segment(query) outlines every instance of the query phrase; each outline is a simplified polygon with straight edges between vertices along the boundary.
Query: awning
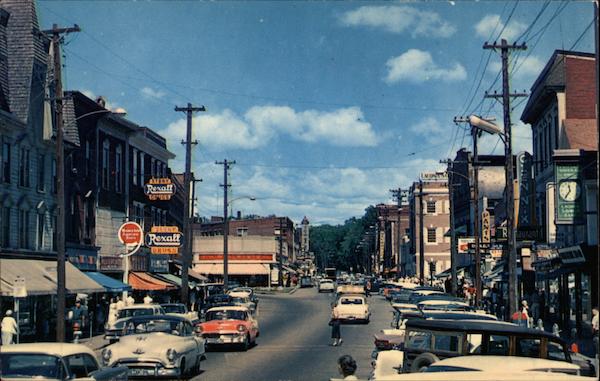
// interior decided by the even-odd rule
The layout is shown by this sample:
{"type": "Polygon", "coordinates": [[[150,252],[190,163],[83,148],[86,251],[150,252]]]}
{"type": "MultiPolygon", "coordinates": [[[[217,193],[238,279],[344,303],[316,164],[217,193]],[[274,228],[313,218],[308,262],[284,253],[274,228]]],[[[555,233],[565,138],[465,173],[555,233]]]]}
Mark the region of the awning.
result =
{"type": "MultiPolygon", "coordinates": [[[[268,275],[270,270],[269,265],[258,263],[250,263],[246,264],[236,263],[228,263],[228,274],[233,275],[268,275]]],[[[194,271],[201,274],[212,275],[223,275],[223,263],[202,263],[194,265],[194,271]]]]}
{"type": "MultiPolygon", "coordinates": [[[[434,275],[435,278],[439,279],[451,277],[451,273],[452,269],[448,267],[448,269],[434,275]]],[[[461,266],[457,267],[457,276],[464,276],[465,271],[468,266],[461,266]]]]}
{"type": "MultiPolygon", "coordinates": [[[[195,271],[191,269],[188,269],[188,276],[194,278],[201,283],[205,283],[208,282],[208,278],[195,271]]],[[[182,268],[181,266],[176,264],[175,266],[180,272],[182,268]]]]}
{"type": "MultiPolygon", "coordinates": [[[[182,278],[173,274],[167,273],[159,273],[154,275],[154,277],[164,280],[177,286],[180,287],[182,286],[182,278]]],[[[192,288],[196,286],[196,282],[189,280],[188,281],[188,288],[192,288]]]]}
{"type": "MultiPolygon", "coordinates": [[[[466,234],[467,232],[467,230],[466,225],[462,225],[456,228],[455,229],[455,234],[457,235],[466,234]]],[[[452,233],[450,228],[444,235],[444,237],[451,237],[452,233]]]]}
{"type": "Polygon", "coordinates": [[[109,292],[116,292],[131,291],[133,287],[120,281],[114,279],[106,275],[99,272],[87,272],[83,273],[93,280],[102,286],[109,292]]]}
{"type": "MultiPolygon", "coordinates": [[[[13,296],[13,285],[17,276],[25,280],[25,287],[28,295],[53,295],[57,293],[57,263],[53,261],[22,259],[0,259],[0,295],[5,296],[13,296]]],[[[66,291],[68,294],[104,292],[105,290],[101,285],[88,277],[69,262],[65,262],[66,284],[66,291]]]]}
{"type": "Polygon", "coordinates": [[[142,272],[131,272],[129,275],[129,284],[136,290],[169,290],[176,289],[176,286],[168,282],[164,281],[152,276],[148,273],[142,272]]]}
{"type": "Polygon", "coordinates": [[[507,275],[505,273],[505,261],[498,261],[492,269],[484,273],[483,276],[484,280],[489,281],[502,281],[503,279],[507,279],[507,275]]]}

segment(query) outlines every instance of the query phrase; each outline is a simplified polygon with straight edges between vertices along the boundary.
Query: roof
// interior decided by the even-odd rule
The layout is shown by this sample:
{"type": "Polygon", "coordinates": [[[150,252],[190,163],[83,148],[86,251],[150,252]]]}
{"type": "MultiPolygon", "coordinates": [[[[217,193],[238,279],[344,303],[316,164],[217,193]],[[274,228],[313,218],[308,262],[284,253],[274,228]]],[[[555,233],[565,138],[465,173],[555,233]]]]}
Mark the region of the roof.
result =
{"type": "MultiPolygon", "coordinates": [[[[40,86],[45,86],[46,70],[49,58],[48,53],[49,39],[39,33],[39,25],[34,0],[0,0],[0,5],[10,13],[7,26],[8,65],[9,99],[10,109],[20,120],[27,122],[32,100],[31,94],[33,85],[40,86]],[[34,78],[34,62],[41,65],[40,70],[34,78]]],[[[43,98],[39,98],[38,102],[43,102],[43,98]]]]}
{"type": "Polygon", "coordinates": [[[75,112],[74,99],[71,97],[65,97],[63,101],[63,118],[64,122],[63,127],[63,134],[65,141],[66,141],[78,147],[80,146],[79,131],[78,132],[77,120],[75,112]]]}
{"type": "Polygon", "coordinates": [[[247,307],[239,306],[220,306],[218,307],[213,307],[208,310],[207,309],[207,313],[212,311],[225,310],[230,311],[228,310],[235,311],[242,311],[249,312],[249,310],[247,307]]]}
{"type": "Polygon", "coordinates": [[[580,149],[590,151],[594,151],[598,150],[598,136],[596,119],[564,119],[564,127],[562,130],[563,137],[562,135],[561,139],[564,143],[562,148],[569,149],[580,149]]]}
{"type": "Polygon", "coordinates": [[[34,353],[47,354],[57,356],[68,356],[73,354],[84,353],[91,355],[95,358],[94,352],[86,346],[82,344],[64,343],[48,342],[44,343],[15,344],[7,346],[0,346],[0,353],[34,353]]]}
{"type": "Polygon", "coordinates": [[[481,331],[512,334],[512,333],[529,336],[545,337],[557,341],[563,341],[562,339],[548,332],[522,327],[511,323],[499,321],[469,320],[446,320],[442,319],[436,320],[431,320],[415,319],[413,320],[408,320],[406,324],[406,328],[418,328],[436,330],[448,330],[471,331],[481,331]]]}

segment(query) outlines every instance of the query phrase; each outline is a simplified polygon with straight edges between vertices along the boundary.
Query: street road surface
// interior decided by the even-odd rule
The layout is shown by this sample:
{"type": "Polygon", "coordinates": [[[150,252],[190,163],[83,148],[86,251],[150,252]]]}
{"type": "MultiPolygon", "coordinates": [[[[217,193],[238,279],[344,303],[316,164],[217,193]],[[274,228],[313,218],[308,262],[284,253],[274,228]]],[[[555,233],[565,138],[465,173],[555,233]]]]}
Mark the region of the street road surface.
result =
{"type": "Polygon", "coordinates": [[[316,288],[303,288],[293,294],[273,295],[260,295],[259,310],[259,318],[260,336],[257,340],[257,345],[246,352],[208,352],[206,360],[202,362],[202,373],[192,380],[221,381],[323,380],[338,376],[336,360],[343,354],[350,354],[358,364],[357,377],[367,379],[371,369],[371,353],[374,347],[373,335],[381,329],[388,327],[392,317],[392,310],[388,302],[380,296],[376,295],[369,298],[371,313],[371,321],[368,325],[362,324],[342,324],[343,344],[339,347],[331,346],[329,321],[330,305],[334,298],[332,294],[319,294],[316,288]]]}

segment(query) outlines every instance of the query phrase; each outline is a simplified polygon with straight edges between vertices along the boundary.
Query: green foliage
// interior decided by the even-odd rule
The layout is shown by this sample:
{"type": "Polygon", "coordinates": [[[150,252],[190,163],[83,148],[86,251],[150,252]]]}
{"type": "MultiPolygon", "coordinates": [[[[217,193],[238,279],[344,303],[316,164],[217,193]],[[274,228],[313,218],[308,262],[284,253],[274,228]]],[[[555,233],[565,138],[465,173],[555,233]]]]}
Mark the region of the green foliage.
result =
{"type": "Polygon", "coordinates": [[[377,221],[376,207],[370,206],[365,209],[365,214],[360,218],[353,217],[345,221],[344,225],[323,225],[311,227],[310,238],[310,246],[316,257],[319,268],[329,267],[335,267],[341,270],[350,270],[351,266],[353,270],[362,269],[366,266],[366,250],[358,246],[369,227],[375,225],[377,221]]]}

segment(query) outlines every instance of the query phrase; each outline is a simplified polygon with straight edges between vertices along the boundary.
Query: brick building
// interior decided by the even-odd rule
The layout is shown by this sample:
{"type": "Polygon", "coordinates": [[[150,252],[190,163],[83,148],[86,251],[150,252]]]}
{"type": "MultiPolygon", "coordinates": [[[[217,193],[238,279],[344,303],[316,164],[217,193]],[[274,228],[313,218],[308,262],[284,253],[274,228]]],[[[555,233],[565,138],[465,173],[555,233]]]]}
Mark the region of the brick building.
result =
{"type": "Polygon", "coordinates": [[[377,242],[378,262],[377,260],[379,272],[386,277],[391,277],[403,274],[403,269],[406,264],[402,261],[401,252],[402,239],[407,236],[410,220],[408,207],[399,208],[397,204],[378,204],[376,207],[378,221],[377,225],[380,239],[377,242]]]}

